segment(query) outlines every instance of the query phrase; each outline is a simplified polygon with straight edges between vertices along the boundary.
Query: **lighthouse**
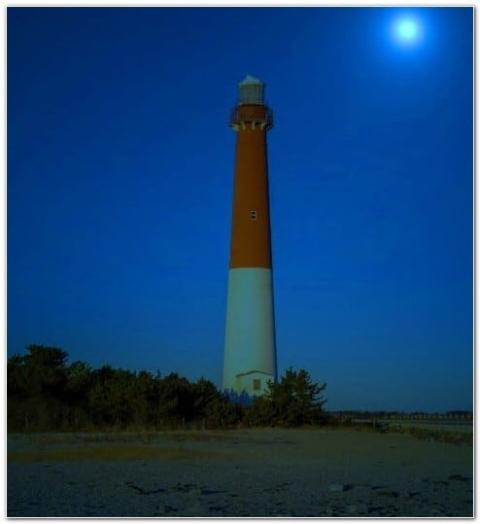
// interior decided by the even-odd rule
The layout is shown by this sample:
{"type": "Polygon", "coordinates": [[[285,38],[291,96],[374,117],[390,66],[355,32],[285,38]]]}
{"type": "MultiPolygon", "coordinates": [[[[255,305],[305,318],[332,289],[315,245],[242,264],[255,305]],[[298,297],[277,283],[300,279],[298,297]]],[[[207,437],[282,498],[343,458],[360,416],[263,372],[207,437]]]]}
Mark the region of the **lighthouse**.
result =
{"type": "Polygon", "coordinates": [[[275,381],[277,377],[270,229],[267,148],[267,131],[273,126],[272,113],[264,102],[264,83],[249,75],[239,85],[239,99],[231,114],[230,125],[236,132],[236,149],[232,222],[225,337],[223,384],[224,389],[239,394],[245,393],[251,396],[258,396],[264,393],[269,381],[275,381]]]}

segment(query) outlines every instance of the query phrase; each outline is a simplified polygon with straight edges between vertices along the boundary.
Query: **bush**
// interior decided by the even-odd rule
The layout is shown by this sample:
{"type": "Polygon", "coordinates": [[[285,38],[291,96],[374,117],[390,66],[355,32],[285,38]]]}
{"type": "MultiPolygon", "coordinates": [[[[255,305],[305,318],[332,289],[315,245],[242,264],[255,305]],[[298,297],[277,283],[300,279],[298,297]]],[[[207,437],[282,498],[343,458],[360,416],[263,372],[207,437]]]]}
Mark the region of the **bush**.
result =
{"type": "Polygon", "coordinates": [[[326,401],[322,395],[326,387],[326,383],[321,385],[313,383],[308,372],[302,369],[294,372],[290,367],[278,383],[269,382],[267,394],[256,399],[247,411],[246,424],[253,426],[275,426],[288,427],[301,426],[307,424],[318,424],[325,421],[325,414],[322,408],[326,401]]]}
{"type": "Polygon", "coordinates": [[[242,395],[230,398],[221,393],[211,381],[202,378],[195,382],[191,382],[175,373],[162,377],[158,372],[156,376],[144,371],[136,372],[104,366],[93,370],[88,364],[78,361],[66,366],[67,353],[58,348],[30,345],[25,356],[13,356],[8,360],[7,373],[8,407],[8,429],[20,431],[142,428],[148,430],[171,428],[201,427],[210,429],[236,427],[240,425],[255,426],[276,426],[289,427],[322,422],[324,415],[322,407],[325,402],[322,395],[326,386],[313,383],[305,370],[294,371],[289,368],[278,384],[270,383],[266,395],[255,399],[248,407],[241,404],[242,395]]]}

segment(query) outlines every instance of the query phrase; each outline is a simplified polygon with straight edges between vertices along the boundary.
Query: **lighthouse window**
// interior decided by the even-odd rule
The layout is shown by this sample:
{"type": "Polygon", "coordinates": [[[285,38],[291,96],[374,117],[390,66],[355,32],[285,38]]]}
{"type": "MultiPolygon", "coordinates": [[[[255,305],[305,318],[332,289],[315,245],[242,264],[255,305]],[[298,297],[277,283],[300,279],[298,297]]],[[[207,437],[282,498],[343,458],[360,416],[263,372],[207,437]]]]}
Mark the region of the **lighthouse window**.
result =
{"type": "Polygon", "coordinates": [[[253,389],[256,390],[260,390],[261,388],[261,383],[260,379],[253,379],[253,389]]]}
{"type": "Polygon", "coordinates": [[[253,209],[249,211],[249,215],[251,220],[257,220],[257,210],[253,209]]]}

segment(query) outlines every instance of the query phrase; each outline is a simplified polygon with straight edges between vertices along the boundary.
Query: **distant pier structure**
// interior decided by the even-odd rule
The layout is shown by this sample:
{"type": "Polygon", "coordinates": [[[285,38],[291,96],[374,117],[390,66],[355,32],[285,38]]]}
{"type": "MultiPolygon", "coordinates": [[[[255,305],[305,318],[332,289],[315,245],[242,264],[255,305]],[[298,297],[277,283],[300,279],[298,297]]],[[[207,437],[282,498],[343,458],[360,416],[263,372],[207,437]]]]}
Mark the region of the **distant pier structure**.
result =
{"type": "Polygon", "coordinates": [[[231,114],[230,125],[236,132],[236,150],[233,207],[225,338],[223,388],[238,394],[245,393],[250,396],[258,396],[265,392],[268,381],[277,381],[277,370],[273,295],[267,157],[267,132],[273,126],[272,112],[264,101],[264,83],[249,75],[239,84],[239,99],[231,114]]]}

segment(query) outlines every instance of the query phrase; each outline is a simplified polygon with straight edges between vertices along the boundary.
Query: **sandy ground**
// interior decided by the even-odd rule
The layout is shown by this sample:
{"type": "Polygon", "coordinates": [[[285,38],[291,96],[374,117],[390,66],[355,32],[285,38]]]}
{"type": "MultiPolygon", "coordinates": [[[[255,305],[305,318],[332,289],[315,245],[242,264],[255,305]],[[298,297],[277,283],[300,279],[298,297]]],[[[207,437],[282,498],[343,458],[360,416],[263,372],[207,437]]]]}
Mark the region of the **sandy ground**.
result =
{"type": "Polygon", "coordinates": [[[402,434],[328,429],[292,430],[267,429],[261,430],[170,432],[143,435],[125,434],[60,434],[8,435],[8,516],[167,516],[213,516],[446,516],[469,517],[473,515],[472,477],[473,455],[471,446],[424,441],[402,434]]]}

